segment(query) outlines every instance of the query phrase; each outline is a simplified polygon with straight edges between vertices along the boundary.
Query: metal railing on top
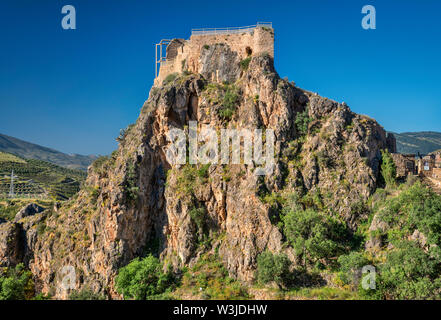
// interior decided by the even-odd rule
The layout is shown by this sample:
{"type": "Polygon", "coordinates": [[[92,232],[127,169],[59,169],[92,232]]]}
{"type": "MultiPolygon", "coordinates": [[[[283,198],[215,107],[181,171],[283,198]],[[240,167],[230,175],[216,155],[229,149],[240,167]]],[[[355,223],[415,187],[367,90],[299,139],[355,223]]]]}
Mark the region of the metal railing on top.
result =
{"type": "Polygon", "coordinates": [[[206,28],[192,29],[192,31],[191,35],[206,35],[227,34],[232,34],[243,33],[252,32],[255,28],[259,27],[263,27],[272,28],[272,22],[257,22],[257,24],[255,25],[240,27],[215,28],[206,28]]]}

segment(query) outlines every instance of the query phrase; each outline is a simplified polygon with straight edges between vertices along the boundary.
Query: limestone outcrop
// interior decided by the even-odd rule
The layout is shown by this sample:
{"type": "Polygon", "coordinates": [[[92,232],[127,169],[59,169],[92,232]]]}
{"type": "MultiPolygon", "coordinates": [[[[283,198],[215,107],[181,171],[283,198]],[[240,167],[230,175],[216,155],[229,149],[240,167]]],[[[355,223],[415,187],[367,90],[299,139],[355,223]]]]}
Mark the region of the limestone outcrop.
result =
{"type": "MultiPolygon", "coordinates": [[[[154,251],[166,262],[177,268],[194,264],[203,252],[216,251],[231,275],[243,281],[250,281],[254,278],[257,255],[266,250],[277,252],[283,250],[281,233],[276,224],[273,204],[265,200],[274,193],[294,193],[306,195],[332,209],[329,214],[339,215],[353,230],[364,213],[356,204],[370,196],[377,186],[381,149],[394,149],[393,140],[375,120],[353,113],[348,106],[299,88],[289,81],[280,78],[274,68],[272,55],[265,53],[249,53],[247,64],[240,64],[244,57],[225,44],[211,44],[208,48],[200,46],[197,72],[184,72],[153,87],[137,121],[121,135],[119,148],[111,156],[97,161],[89,168],[87,181],[80,192],[58,209],[45,211],[38,221],[23,222],[28,250],[22,254],[34,275],[38,290],[64,299],[70,293],[62,285],[64,266],[72,266],[75,271],[75,288],[86,288],[119,299],[114,287],[114,278],[118,269],[136,257],[154,251]],[[271,175],[259,176],[255,174],[256,164],[171,164],[167,158],[167,149],[170,145],[167,135],[171,129],[188,130],[189,121],[197,121],[199,129],[208,126],[217,129],[226,128],[273,129],[275,138],[275,167],[271,175]],[[45,228],[40,234],[32,233],[32,226],[43,223],[45,228]],[[216,71],[216,80],[211,76],[216,71]]],[[[5,239],[20,237],[16,223],[0,224],[0,257],[8,257],[10,264],[21,258],[14,256],[15,248],[5,245],[5,239]]],[[[36,219],[37,215],[24,218],[36,219]]]]}

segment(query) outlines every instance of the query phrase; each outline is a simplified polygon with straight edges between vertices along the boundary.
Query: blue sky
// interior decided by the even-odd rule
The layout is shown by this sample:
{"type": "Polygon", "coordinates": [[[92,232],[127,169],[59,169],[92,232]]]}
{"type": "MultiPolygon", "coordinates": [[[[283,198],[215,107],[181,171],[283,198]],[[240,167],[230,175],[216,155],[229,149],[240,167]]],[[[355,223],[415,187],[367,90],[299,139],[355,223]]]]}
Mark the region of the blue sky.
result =
{"type": "Polygon", "coordinates": [[[384,0],[380,1],[337,0],[281,1],[160,1],[120,0],[8,1],[2,0],[0,6],[0,132],[69,153],[96,154],[107,154],[117,147],[115,139],[120,129],[135,121],[152,84],[154,75],[154,44],[162,38],[189,37],[191,28],[237,26],[254,24],[258,21],[272,21],[275,29],[275,66],[281,77],[287,77],[301,87],[339,101],[345,101],[353,111],[371,116],[389,131],[441,131],[441,18],[441,1],[384,0]],[[61,7],[67,4],[75,5],[77,17],[77,30],[63,30],[61,26],[61,7]],[[377,15],[377,30],[365,30],[361,28],[361,8],[367,4],[375,5],[377,15]]]}

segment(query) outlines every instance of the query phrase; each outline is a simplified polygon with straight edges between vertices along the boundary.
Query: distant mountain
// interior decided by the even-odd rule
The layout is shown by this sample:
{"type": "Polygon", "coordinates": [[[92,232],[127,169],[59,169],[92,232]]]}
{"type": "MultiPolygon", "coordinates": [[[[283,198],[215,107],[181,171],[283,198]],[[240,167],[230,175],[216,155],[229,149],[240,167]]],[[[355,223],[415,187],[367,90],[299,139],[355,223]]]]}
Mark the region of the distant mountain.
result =
{"type": "Polygon", "coordinates": [[[425,154],[432,152],[436,150],[441,149],[441,132],[434,132],[428,131],[426,132],[417,132],[393,133],[397,141],[397,152],[402,153],[415,153],[419,152],[425,154]]]}
{"type": "Polygon", "coordinates": [[[85,155],[72,154],[71,155],[60,152],[59,151],[28,142],[2,134],[0,134],[0,151],[11,153],[27,159],[35,159],[49,162],[68,168],[86,170],[89,165],[98,157],[94,155],[83,156],[85,155]]]}

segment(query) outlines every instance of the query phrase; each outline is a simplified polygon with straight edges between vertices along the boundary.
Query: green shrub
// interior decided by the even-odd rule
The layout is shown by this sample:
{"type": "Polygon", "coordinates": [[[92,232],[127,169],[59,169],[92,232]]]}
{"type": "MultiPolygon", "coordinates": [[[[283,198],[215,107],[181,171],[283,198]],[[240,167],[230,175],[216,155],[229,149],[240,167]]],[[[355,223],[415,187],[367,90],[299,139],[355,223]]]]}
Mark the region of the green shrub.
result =
{"type": "Polygon", "coordinates": [[[138,198],[139,187],[137,185],[137,178],[138,178],[135,166],[133,163],[128,163],[127,168],[126,175],[124,185],[124,191],[127,201],[128,204],[134,204],[138,198]]]}
{"type": "Polygon", "coordinates": [[[393,249],[387,251],[385,255],[385,261],[377,265],[376,290],[369,290],[359,289],[359,296],[376,299],[441,299],[440,289],[441,285],[441,197],[418,181],[410,187],[406,187],[399,195],[392,198],[380,201],[375,206],[379,220],[387,223],[387,230],[382,234],[384,243],[393,244],[393,249]],[[417,230],[424,236],[419,237],[425,241],[407,240],[417,230]]]}
{"type": "Polygon", "coordinates": [[[163,85],[166,85],[172,82],[177,78],[179,74],[175,72],[176,73],[172,73],[168,75],[167,75],[163,82],[163,85]]]}
{"type": "Polygon", "coordinates": [[[306,135],[308,132],[308,127],[311,120],[309,116],[308,109],[307,107],[303,112],[300,112],[296,114],[296,117],[294,122],[297,130],[298,131],[300,135],[306,135]]]}
{"type": "Polygon", "coordinates": [[[175,186],[179,197],[185,195],[193,194],[196,189],[207,182],[208,176],[208,171],[211,164],[201,165],[198,170],[197,165],[186,164],[179,169],[173,169],[178,172],[175,186]]]}
{"type": "Polygon", "coordinates": [[[69,296],[69,300],[105,300],[105,296],[95,293],[93,291],[86,289],[82,289],[84,290],[72,292],[69,296]]]}
{"type": "Polygon", "coordinates": [[[381,174],[383,178],[386,185],[386,186],[391,187],[395,187],[396,185],[396,166],[391,155],[390,154],[387,150],[382,150],[381,153],[382,153],[381,174]]]}
{"type": "Polygon", "coordinates": [[[338,262],[340,265],[339,279],[340,278],[344,284],[349,284],[357,286],[360,280],[362,267],[370,264],[369,258],[368,260],[363,253],[357,252],[352,252],[347,255],[343,255],[338,258],[338,262]]]}
{"type": "Polygon", "coordinates": [[[379,267],[379,273],[376,277],[376,290],[369,290],[359,289],[360,295],[367,298],[384,299],[441,299],[441,294],[439,289],[441,286],[440,259],[421,249],[416,243],[409,241],[402,241],[397,245],[397,249],[391,251],[387,256],[386,262],[379,267]]]}
{"type": "Polygon", "coordinates": [[[226,85],[226,90],[222,99],[221,104],[221,108],[219,108],[219,115],[223,118],[227,120],[231,120],[234,113],[236,111],[237,105],[239,101],[239,90],[233,85],[226,85]]]}
{"type": "Polygon", "coordinates": [[[257,259],[257,279],[259,283],[265,284],[273,281],[280,287],[287,284],[289,278],[290,272],[289,270],[291,263],[285,254],[274,254],[268,251],[265,251],[260,254],[257,259]]]}
{"type": "MultiPolygon", "coordinates": [[[[441,197],[428,188],[417,181],[414,185],[403,191],[396,197],[386,200],[382,206],[378,216],[380,220],[386,222],[393,229],[397,229],[410,235],[417,229],[427,237],[427,242],[432,245],[441,246],[441,197]]],[[[395,241],[391,237],[388,241],[395,241]]]]}
{"type": "Polygon", "coordinates": [[[203,207],[199,207],[201,208],[192,208],[189,212],[190,216],[192,220],[196,225],[198,229],[199,238],[201,238],[203,233],[204,225],[205,225],[206,209],[203,207]]]}
{"type": "Polygon", "coordinates": [[[241,69],[245,71],[248,69],[251,59],[251,57],[248,57],[246,58],[241,61],[240,62],[241,69]]]}
{"type": "Polygon", "coordinates": [[[195,296],[197,295],[204,300],[213,299],[219,300],[244,299],[250,299],[246,288],[238,281],[229,277],[228,272],[217,253],[206,253],[201,255],[195,265],[189,270],[188,269],[183,273],[181,289],[185,292],[192,292],[195,296]]]}
{"type": "Polygon", "coordinates": [[[118,293],[122,294],[125,299],[145,300],[153,296],[161,294],[166,292],[174,287],[174,278],[171,270],[165,273],[162,270],[162,266],[159,260],[152,255],[148,255],[146,258],[142,259],[137,258],[133,260],[126,266],[120,269],[115,281],[115,286],[118,293]]]}
{"type": "Polygon", "coordinates": [[[345,251],[345,242],[348,236],[345,225],[333,218],[310,209],[305,210],[289,210],[283,218],[284,228],[284,232],[288,240],[293,247],[298,257],[303,260],[304,267],[306,267],[307,262],[316,263],[321,259],[328,260],[329,258],[337,256],[345,251]]]}
{"type": "Polygon", "coordinates": [[[30,271],[27,271],[22,263],[20,263],[14,268],[4,268],[0,269],[0,300],[18,300],[31,299],[34,294],[34,285],[32,279],[32,275],[30,271]]]}
{"type": "Polygon", "coordinates": [[[197,171],[197,174],[199,178],[204,179],[208,178],[209,174],[209,172],[210,164],[204,164],[206,165],[202,165],[197,171]]]}

